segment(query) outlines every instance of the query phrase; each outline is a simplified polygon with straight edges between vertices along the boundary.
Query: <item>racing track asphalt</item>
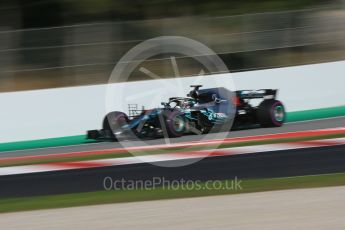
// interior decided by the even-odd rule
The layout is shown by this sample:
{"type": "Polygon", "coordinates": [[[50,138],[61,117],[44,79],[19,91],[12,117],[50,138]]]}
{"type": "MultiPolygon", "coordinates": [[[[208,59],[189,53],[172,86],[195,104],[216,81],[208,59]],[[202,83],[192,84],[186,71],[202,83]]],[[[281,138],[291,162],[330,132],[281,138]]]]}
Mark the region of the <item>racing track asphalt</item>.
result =
{"type": "Polygon", "coordinates": [[[123,178],[126,180],[153,180],[153,178],[158,178],[168,180],[217,180],[232,179],[237,176],[239,179],[250,178],[270,178],[333,173],[345,172],[345,145],[337,146],[303,149],[249,154],[221,157],[206,158],[192,165],[177,168],[171,167],[160,167],[145,163],[132,165],[76,170],[7,176],[0,177],[0,197],[11,197],[41,195],[61,194],[68,193],[96,191],[104,190],[103,185],[103,181],[105,177],[110,177],[114,180],[120,180],[123,178]]]}
{"type": "MultiPolygon", "coordinates": [[[[257,128],[249,129],[245,130],[233,131],[227,134],[222,135],[222,137],[241,137],[257,135],[261,135],[277,133],[292,132],[300,131],[321,129],[341,127],[345,125],[345,117],[337,117],[339,118],[334,118],[319,120],[292,123],[288,123],[281,127],[277,128],[257,128]]],[[[21,156],[32,156],[62,153],[85,151],[99,150],[115,148],[120,148],[122,147],[121,143],[113,142],[101,142],[97,143],[85,144],[79,145],[47,148],[28,150],[11,151],[5,152],[0,152],[0,158],[14,157],[21,156]]],[[[180,138],[176,138],[169,140],[173,143],[194,141],[198,141],[204,139],[217,139],[218,134],[208,134],[206,135],[192,135],[184,136],[180,138]]],[[[159,139],[155,140],[151,140],[145,141],[146,145],[153,145],[160,144],[164,143],[164,139],[159,139]]],[[[136,147],[142,143],[130,142],[136,147]]]]}

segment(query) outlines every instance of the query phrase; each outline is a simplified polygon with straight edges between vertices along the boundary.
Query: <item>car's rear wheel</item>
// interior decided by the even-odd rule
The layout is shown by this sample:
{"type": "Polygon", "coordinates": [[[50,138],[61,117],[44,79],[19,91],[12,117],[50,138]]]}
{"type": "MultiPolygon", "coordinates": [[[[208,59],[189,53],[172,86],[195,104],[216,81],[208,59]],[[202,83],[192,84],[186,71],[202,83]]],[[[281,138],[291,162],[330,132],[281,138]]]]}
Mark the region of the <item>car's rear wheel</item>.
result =
{"type": "Polygon", "coordinates": [[[259,105],[257,113],[258,118],[259,122],[262,127],[278,127],[282,126],[285,121],[286,115],[285,108],[283,104],[279,101],[277,100],[271,99],[269,100],[265,100],[259,105]]]}

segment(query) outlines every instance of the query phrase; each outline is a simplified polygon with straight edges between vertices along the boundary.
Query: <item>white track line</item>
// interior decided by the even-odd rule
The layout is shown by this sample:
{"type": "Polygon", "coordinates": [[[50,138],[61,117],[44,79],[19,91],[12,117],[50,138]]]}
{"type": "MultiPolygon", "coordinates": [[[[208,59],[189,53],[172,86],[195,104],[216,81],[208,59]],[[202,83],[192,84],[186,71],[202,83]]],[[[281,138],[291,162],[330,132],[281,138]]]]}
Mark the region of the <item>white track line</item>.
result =
{"type": "Polygon", "coordinates": [[[340,145],[345,143],[345,138],[333,139],[301,142],[278,144],[274,144],[229,148],[209,150],[205,150],[193,152],[173,153],[139,156],[106,159],[86,161],[77,162],[57,163],[44,164],[32,165],[18,166],[4,167],[0,168],[0,176],[11,175],[46,172],[53,171],[60,171],[87,168],[114,166],[135,164],[142,163],[149,163],[165,161],[181,160],[206,157],[221,156],[216,154],[219,153],[223,156],[257,153],[264,152],[311,148],[315,147],[340,145]],[[212,153],[217,153],[214,155],[207,155],[212,153]]]}

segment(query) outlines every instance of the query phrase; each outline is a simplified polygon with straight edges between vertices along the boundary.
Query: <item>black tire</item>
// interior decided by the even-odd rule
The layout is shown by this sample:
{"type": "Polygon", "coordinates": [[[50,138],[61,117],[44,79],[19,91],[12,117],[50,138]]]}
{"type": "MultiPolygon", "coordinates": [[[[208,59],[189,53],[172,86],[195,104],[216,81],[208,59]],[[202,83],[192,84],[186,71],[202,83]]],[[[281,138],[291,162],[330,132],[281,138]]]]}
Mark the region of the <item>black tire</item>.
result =
{"type": "Polygon", "coordinates": [[[265,100],[259,105],[257,113],[258,120],[261,126],[264,127],[278,127],[282,126],[285,121],[286,116],[285,109],[284,105],[280,101],[272,99],[268,99],[270,100],[265,100]]]}
{"type": "MultiPolygon", "coordinates": [[[[179,111],[175,110],[171,111],[165,111],[163,112],[163,116],[167,133],[169,137],[181,137],[184,133],[186,129],[186,122],[187,124],[185,117],[179,111]]],[[[164,127],[162,127],[163,131],[164,133],[164,127]]]]}
{"type": "Polygon", "coordinates": [[[111,112],[106,115],[103,121],[103,129],[106,130],[111,130],[112,132],[112,133],[119,129],[129,121],[128,117],[125,113],[116,111],[112,112],[111,112]]]}

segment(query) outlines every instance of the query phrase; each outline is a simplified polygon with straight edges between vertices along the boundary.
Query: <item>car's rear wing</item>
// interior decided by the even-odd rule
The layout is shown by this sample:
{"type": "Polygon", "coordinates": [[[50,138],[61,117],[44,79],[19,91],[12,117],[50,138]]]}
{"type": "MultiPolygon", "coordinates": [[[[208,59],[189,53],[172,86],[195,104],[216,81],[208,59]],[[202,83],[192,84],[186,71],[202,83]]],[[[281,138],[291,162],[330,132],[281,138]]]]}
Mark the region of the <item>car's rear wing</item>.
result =
{"type": "Polygon", "coordinates": [[[241,99],[256,99],[260,98],[269,99],[275,99],[277,94],[278,89],[260,89],[258,90],[244,90],[236,91],[236,96],[241,99]]]}

